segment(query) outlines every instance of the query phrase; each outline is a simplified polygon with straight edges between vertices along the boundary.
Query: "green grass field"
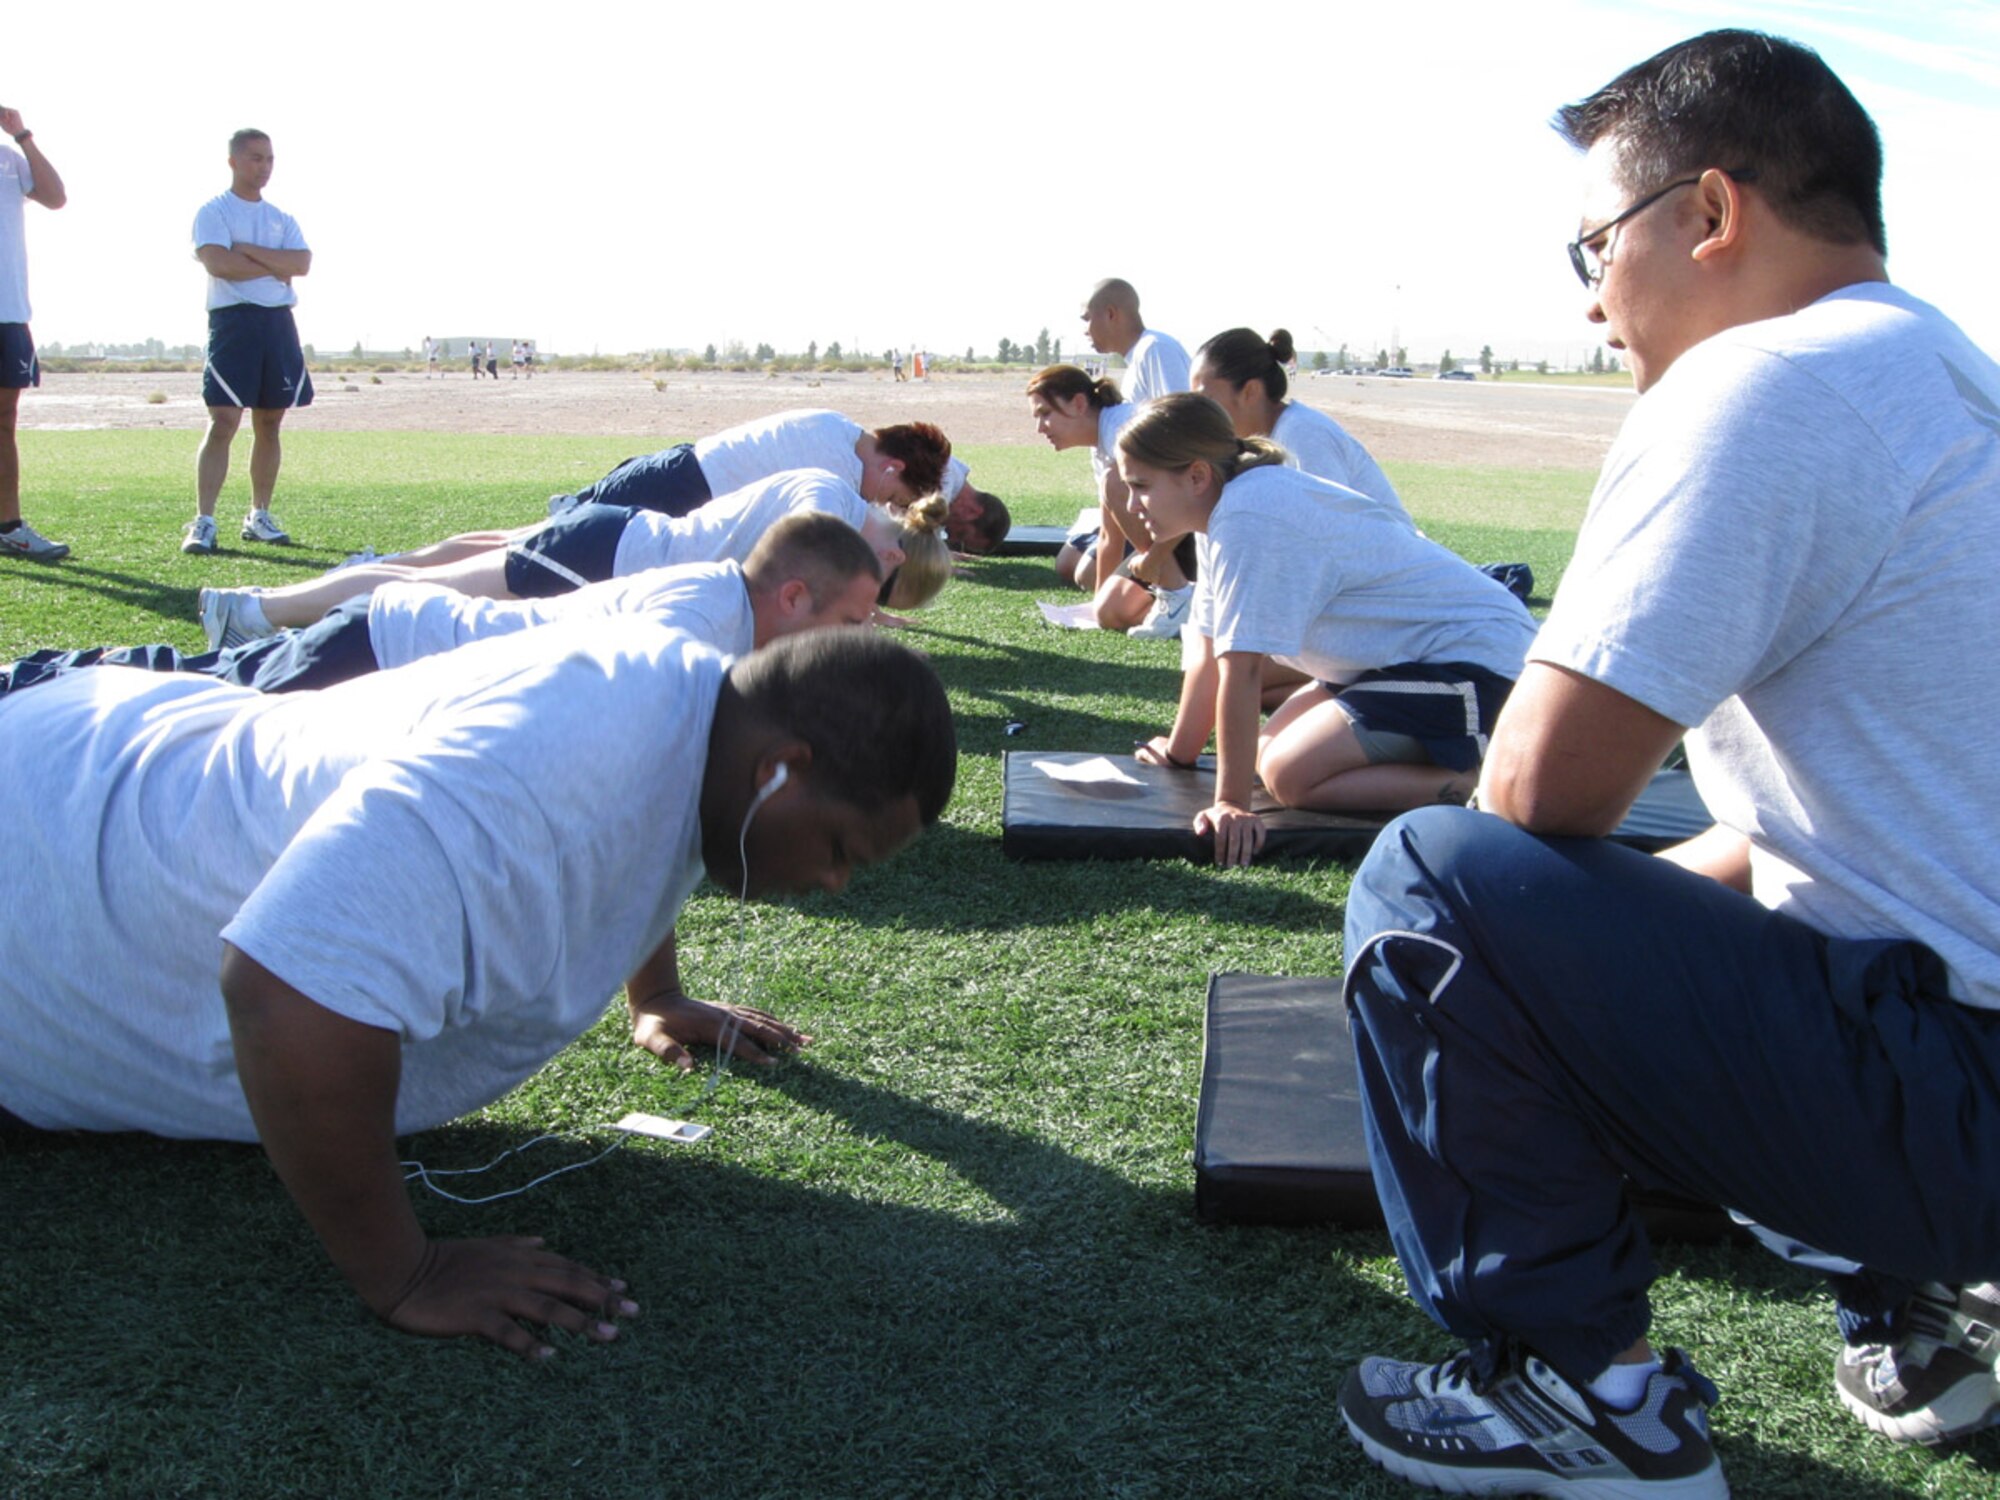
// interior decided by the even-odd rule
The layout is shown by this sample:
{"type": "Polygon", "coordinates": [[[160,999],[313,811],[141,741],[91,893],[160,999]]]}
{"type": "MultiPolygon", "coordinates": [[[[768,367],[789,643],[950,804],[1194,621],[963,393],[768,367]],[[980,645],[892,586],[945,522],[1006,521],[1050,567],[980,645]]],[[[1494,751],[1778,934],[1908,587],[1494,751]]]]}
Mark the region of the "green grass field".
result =
{"type": "MultiPolygon", "coordinates": [[[[684,915],[683,964],[692,993],[768,1003],[817,1036],[807,1058],[764,1075],[734,1070],[712,1096],[628,1046],[615,1012],[512,1098],[410,1146],[431,1167],[474,1166],[546,1129],[572,1135],[478,1181],[500,1187],[595,1153],[626,1110],[695,1115],[717,1133],[692,1149],[634,1142],[601,1163],[487,1208],[418,1197],[425,1224],[444,1236],[528,1231],[631,1284],[645,1312],[608,1348],[562,1339],[559,1358],[538,1369],[471,1342],[422,1343],[376,1326],[336,1278],[256,1149],[58,1136],[0,1143],[0,1315],[8,1358],[0,1389],[0,1496],[437,1496],[1400,1495],[1345,1440],[1331,1399],[1363,1353],[1439,1356],[1450,1346],[1409,1304],[1380,1234],[1207,1228],[1193,1220],[1191,1158],[1205,978],[1212,969],[1335,973],[1348,871],[1338,866],[1017,865],[999,854],[1002,748],[1120,749],[1166,723],[1177,684],[1171,645],[1044,629],[1031,605],[1055,594],[1045,560],[981,563],[905,637],[931,654],[952,691],[963,749],[958,792],[942,826],[839,898],[748,910],[706,893],[684,915]]],[[[65,565],[0,565],[0,656],[41,646],[166,640],[193,649],[196,584],[286,580],[368,543],[385,550],[466,528],[520,520],[647,441],[301,434],[291,439],[277,513],[305,544],[282,553],[233,542],[242,474],[224,501],[224,555],[182,558],[194,434],[23,434],[29,519],[77,549],[65,565]]],[[[1941,1455],[1872,1440],[1832,1399],[1830,1305],[1815,1281],[1749,1249],[1661,1247],[1657,1329],[1721,1385],[1717,1443],[1739,1496],[1992,1496],[2000,1438],[1941,1455]]],[[[1476,560],[1530,560],[1547,596],[1565,561],[1591,476],[1390,466],[1425,528],[1476,560]]],[[[1027,521],[1065,522],[1086,496],[1082,458],[998,447],[971,453],[974,471],[1027,521]]],[[[41,893],[12,890],[7,920],[34,924],[41,893]]]]}

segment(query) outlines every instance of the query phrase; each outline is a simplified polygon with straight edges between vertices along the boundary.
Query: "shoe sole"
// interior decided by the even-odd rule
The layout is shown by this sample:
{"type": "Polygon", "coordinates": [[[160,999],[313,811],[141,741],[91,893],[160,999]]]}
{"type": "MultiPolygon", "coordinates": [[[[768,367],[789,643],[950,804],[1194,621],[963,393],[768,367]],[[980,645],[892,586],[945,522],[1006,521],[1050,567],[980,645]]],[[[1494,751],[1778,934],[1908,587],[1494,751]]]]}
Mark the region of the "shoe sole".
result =
{"type": "Polygon", "coordinates": [[[1718,1459],[1694,1475],[1668,1480],[1566,1478],[1543,1471],[1491,1468],[1471,1470],[1432,1464],[1385,1447],[1362,1430],[1346,1411],[1341,1416],[1351,1437],[1372,1463],[1397,1477],[1438,1492],[1471,1495],[1516,1495],[1571,1496],[1586,1500],[1728,1500],[1730,1491],[1718,1459]]]}
{"type": "Polygon", "coordinates": [[[67,557],[71,551],[67,545],[59,545],[58,547],[39,552],[9,547],[0,547],[0,553],[20,560],[41,563],[51,563],[67,557]]]}
{"type": "Polygon", "coordinates": [[[288,533],[273,537],[262,536],[248,529],[243,529],[240,534],[242,540],[264,542],[271,545],[290,545],[290,540],[288,533]]]}
{"type": "Polygon", "coordinates": [[[1933,1446],[1951,1443],[2000,1424],[2000,1384],[1989,1371],[1965,1376],[1919,1410],[1901,1418],[1884,1412],[1852,1394],[1836,1380],[1835,1390],[1846,1409],[1872,1431],[1896,1441],[1933,1446]]]}

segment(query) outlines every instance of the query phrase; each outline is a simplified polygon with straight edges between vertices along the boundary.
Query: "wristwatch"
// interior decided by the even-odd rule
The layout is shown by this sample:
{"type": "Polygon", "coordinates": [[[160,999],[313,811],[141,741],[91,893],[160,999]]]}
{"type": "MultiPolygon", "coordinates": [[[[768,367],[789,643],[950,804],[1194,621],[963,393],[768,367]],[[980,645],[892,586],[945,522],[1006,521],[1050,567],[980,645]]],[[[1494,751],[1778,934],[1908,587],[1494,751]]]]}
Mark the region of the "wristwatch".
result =
{"type": "Polygon", "coordinates": [[[12,137],[18,145],[27,142],[33,135],[32,129],[25,129],[12,137]]]}

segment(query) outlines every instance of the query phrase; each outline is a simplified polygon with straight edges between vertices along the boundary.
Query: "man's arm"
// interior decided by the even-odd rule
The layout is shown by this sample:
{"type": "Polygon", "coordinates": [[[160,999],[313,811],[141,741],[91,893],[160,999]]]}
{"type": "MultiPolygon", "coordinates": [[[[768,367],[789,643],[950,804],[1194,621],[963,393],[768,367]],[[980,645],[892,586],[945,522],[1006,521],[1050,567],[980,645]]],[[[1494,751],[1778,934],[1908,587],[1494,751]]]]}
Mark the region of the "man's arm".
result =
{"type": "Polygon", "coordinates": [[[736,1058],[762,1066],[809,1043],[811,1038],[770,1013],[754,1007],[712,1004],[691,999],[682,989],[677,960],[677,934],[671,933],[628,979],[626,990],[634,1043],[686,1072],[696,1066],[687,1046],[698,1043],[721,1047],[725,1037],[734,1032],[730,1045],[736,1058]]]}
{"type": "Polygon", "coordinates": [[[1537,834],[1601,837],[1613,832],[1685,730],[1681,726],[1612,688],[1565,668],[1531,660],[1525,667],[1497,723],[1479,787],[1479,806],[1537,834]]]}
{"type": "Polygon", "coordinates": [[[239,254],[265,268],[265,273],[286,281],[309,273],[312,257],[309,249],[285,249],[249,244],[240,244],[232,248],[239,254]]]}
{"type": "MultiPolygon", "coordinates": [[[[60,209],[66,204],[66,192],[61,178],[30,133],[26,140],[17,140],[16,145],[28,162],[34,186],[26,198],[51,209],[60,209]]],[[[0,128],[10,137],[19,137],[28,131],[19,110],[0,106],[0,128]]]]}
{"type": "Polygon", "coordinates": [[[244,281],[264,278],[274,274],[271,269],[238,249],[212,244],[198,246],[195,255],[210,275],[225,281],[244,281]]]}
{"type": "Polygon", "coordinates": [[[360,1024],[320,1006],[233,946],[226,946],[221,976],[240,1082],[267,1153],[286,1187],[337,1266],[373,1311],[396,1328],[432,1336],[479,1335],[527,1357],[546,1357],[554,1351],[527,1331],[522,1322],[557,1326],[604,1341],[617,1333],[603,1315],[637,1311],[619,1296],[624,1286],[543,1249],[540,1239],[516,1237],[436,1242],[425,1235],[410,1204],[394,1142],[395,1105],[400,1081],[400,1039],[389,1030],[360,1024]]]}

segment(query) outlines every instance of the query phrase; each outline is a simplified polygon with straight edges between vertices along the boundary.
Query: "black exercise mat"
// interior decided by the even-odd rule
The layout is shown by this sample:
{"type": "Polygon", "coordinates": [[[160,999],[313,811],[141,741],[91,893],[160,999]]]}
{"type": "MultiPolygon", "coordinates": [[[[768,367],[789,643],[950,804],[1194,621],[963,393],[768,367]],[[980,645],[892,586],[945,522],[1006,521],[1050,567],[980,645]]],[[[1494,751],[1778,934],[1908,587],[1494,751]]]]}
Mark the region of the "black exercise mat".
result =
{"type": "Polygon", "coordinates": [[[1007,534],[994,548],[992,554],[1000,556],[1054,555],[1059,552],[1068,534],[1068,529],[1060,526],[1017,525],[1011,525],[1007,534]]]}
{"type": "MultiPolygon", "coordinates": [[[[1368,1165],[1352,1043],[1338,980],[1226,973],[1211,975],[1206,1008],[1205,1044],[1195,1139],[1195,1209],[1208,1222],[1381,1228],[1383,1219],[1368,1165]]],[[[1633,1202],[1654,1238],[1706,1242],[1738,1233],[1720,1209],[1670,1195],[1634,1190],[1633,1202]]]]}
{"type": "MultiPolygon", "coordinates": [[[[1080,785],[1051,778],[1033,765],[1037,760],[1071,768],[1100,757],[1094,752],[1006,752],[1004,758],[1003,852],[1019,859],[1185,859],[1204,864],[1212,859],[1212,840],[1193,833],[1192,818],[1212,803],[1214,758],[1204,755],[1193,772],[1142,765],[1127,754],[1105,756],[1136,783],[1080,785]]],[[[1267,836],[1262,857],[1360,859],[1389,820],[1388,816],[1323,813],[1278,807],[1258,785],[1253,794],[1253,808],[1263,816],[1267,836]]],[[[1660,771],[1612,838],[1650,852],[1695,836],[1713,823],[1686,771],[1660,771]]]]}

